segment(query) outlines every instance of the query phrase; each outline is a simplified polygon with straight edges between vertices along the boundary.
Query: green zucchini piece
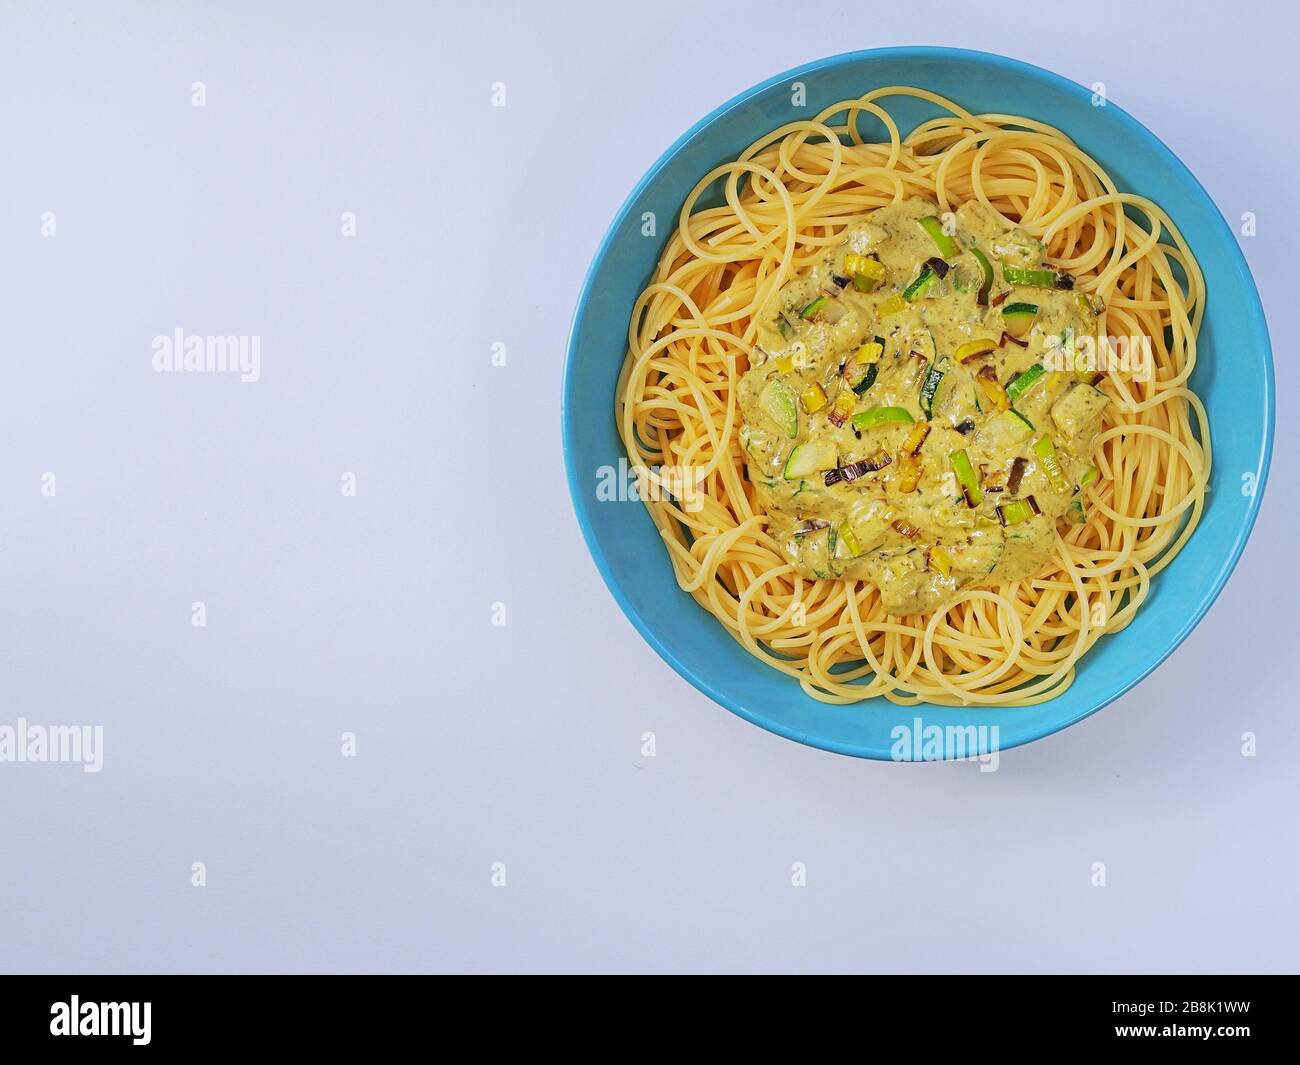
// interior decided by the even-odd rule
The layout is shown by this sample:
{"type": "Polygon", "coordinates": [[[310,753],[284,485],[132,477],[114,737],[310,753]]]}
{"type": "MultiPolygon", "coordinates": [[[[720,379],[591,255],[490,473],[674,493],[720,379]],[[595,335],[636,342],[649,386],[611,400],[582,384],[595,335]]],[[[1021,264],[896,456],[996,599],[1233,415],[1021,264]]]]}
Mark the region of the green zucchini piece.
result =
{"type": "Polygon", "coordinates": [[[944,260],[951,257],[958,251],[956,241],[944,231],[942,223],[935,216],[928,216],[918,220],[918,223],[935,244],[944,260]]]}
{"type": "Polygon", "coordinates": [[[902,294],[904,299],[908,302],[912,302],[925,296],[938,280],[937,275],[929,266],[925,266],[915,280],[909,284],[902,294]]]}
{"type": "Polygon", "coordinates": [[[837,461],[837,449],[834,443],[827,441],[810,441],[796,446],[791,452],[784,469],[784,478],[788,481],[804,478],[814,473],[833,468],[837,461]]]}
{"type": "Polygon", "coordinates": [[[904,408],[895,406],[883,406],[873,408],[853,415],[852,424],[859,429],[869,429],[888,424],[914,424],[915,420],[911,414],[904,408]]]}
{"type": "Polygon", "coordinates": [[[1032,325],[1038,313],[1038,307],[1033,304],[1019,302],[1008,305],[1001,311],[1003,326],[1007,333],[1018,338],[1024,335],[1032,325]]]}
{"type": "Polygon", "coordinates": [[[1047,372],[1044,366],[1040,363],[1036,363],[1017,376],[1007,385],[1006,392],[1008,398],[1013,404],[1021,397],[1044,380],[1047,372]]]}
{"type": "Polygon", "coordinates": [[[940,384],[946,373],[942,370],[938,369],[937,365],[931,365],[927,370],[920,389],[919,400],[920,407],[927,419],[933,418],[933,407],[934,399],[940,384]]]}
{"type": "Polygon", "coordinates": [[[1003,279],[1008,283],[1032,287],[1068,289],[1073,289],[1074,279],[1070,274],[1058,273],[1049,269],[1016,267],[1004,263],[1002,270],[1003,279]]]}
{"type": "Polygon", "coordinates": [[[1011,447],[1022,442],[1032,434],[1034,427],[1023,415],[1013,409],[1008,409],[992,417],[987,424],[985,431],[990,441],[1000,449],[1011,447]]]}
{"type": "Polygon", "coordinates": [[[867,365],[864,375],[857,383],[852,386],[854,393],[860,396],[869,390],[875,382],[879,371],[879,363],[875,362],[867,365]]]}

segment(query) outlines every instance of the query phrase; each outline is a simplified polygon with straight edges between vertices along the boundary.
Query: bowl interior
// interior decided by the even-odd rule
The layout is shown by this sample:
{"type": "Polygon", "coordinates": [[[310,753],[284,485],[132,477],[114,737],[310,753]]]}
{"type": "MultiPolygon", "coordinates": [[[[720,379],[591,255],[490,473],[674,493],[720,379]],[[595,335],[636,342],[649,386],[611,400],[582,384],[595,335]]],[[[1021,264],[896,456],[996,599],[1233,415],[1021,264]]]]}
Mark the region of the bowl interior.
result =
{"type": "MultiPolygon", "coordinates": [[[[1195,178],[1150,132],[1112,104],[1095,105],[1090,91],[1048,72],[1002,57],[953,49],[901,48],[840,55],[778,76],[717,109],[670,148],[636,188],[612,225],[590,271],[574,319],[565,373],[563,423],[567,470],[576,513],[598,568],[623,610],[660,655],[685,678],[726,708],[778,734],[839,753],[889,759],[896,727],[996,725],[1002,750],[1056,731],[1107,705],[1148,673],[1176,647],[1209,607],[1242,551],[1260,502],[1273,433],[1273,379],[1267,330],[1255,287],[1232,232],[1195,178]],[[1029,708],[898,707],[880,698],[847,708],[824,705],[744,651],[715,619],[678,588],[666,552],[644,507],[637,501],[601,501],[596,493],[600,470],[625,460],[612,415],[616,380],[625,353],[629,309],[649,278],[686,195],[704,173],[796,115],[811,116],[829,104],[891,83],[926,87],[972,110],[1022,114],[1057,126],[1104,166],[1121,189],[1142,193],[1159,203],[1179,226],[1205,272],[1208,299],[1192,384],[1207,406],[1215,455],[1208,506],[1197,531],[1172,565],[1155,579],[1149,598],[1126,631],[1102,638],[1081,662],[1072,688],[1049,703],[1029,708]],[[793,83],[805,85],[807,107],[791,109],[793,83]],[[658,236],[642,236],[644,213],[654,212],[658,236]],[[1257,476],[1253,496],[1241,490],[1245,472],[1257,476]],[[1218,352],[1232,353],[1231,380],[1219,363],[1218,352]]],[[[886,104],[903,133],[939,111],[932,105],[909,99],[886,104]]],[[[859,127],[865,136],[884,135],[864,116],[859,127]]]]}

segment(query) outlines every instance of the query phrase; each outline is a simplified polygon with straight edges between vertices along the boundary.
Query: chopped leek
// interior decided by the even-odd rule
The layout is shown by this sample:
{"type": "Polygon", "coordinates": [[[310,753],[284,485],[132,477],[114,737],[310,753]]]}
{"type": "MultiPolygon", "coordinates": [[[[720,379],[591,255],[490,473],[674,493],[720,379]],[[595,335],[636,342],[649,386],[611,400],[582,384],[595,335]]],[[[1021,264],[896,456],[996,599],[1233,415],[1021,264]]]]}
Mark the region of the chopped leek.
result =
{"type": "Polygon", "coordinates": [[[855,289],[862,292],[870,292],[886,279],[887,273],[884,266],[876,260],[866,256],[849,253],[844,259],[844,269],[853,279],[855,289]]]}
{"type": "Polygon", "coordinates": [[[899,518],[890,522],[891,527],[900,535],[906,538],[911,539],[916,537],[920,531],[920,529],[905,519],[899,518]]]}
{"type": "Polygon", "coordinates": [[[851,252],[846,254],[843,263],[843,272],[851,277],[853,275],[860,272],[865,272],[865,268],[863,264],[867,262],[875,262],[866,256],[851,252]]]}
{"type": "Polygon", "coordinates": [[[950,575],[953,564],[953,557],[940,545],[934,545],[929,549],[928,560],[929,566],[945,577],[950,575]]]}
{"type": "Polygon", "coordinates": [[[904,456],[900,458],[899,475],[896,487],[899,493],[906,494],[913,492],[916,488],[919,482],[922,470],[922,463],[916,456],[904,456]]]}
{"type": "Polygon", "coordinates": [[[906,494],[915,490],[919,482],[922,470],[922,462],[918,454],[930,432],[931,426],[924,421],[916,424],[905,439],[898,453],[899,465],[899,476],[896,487],[900,493],[906,494]]]}
{"type": "Polygon", "coordinates": [[[905,439],[899,453],[913,456],[917,455],[928,436],[932,427],[926,422],[917,423],[905,439]]]}
{"type": "Polygon", "coordinates": [[[839,540],[844,546],[850,557],[857,557],[863,553],[863,549],[860,542],[849,524],[846,523],[839,526],[839,540]]]}
{"type": "Polygon", "coordinates": [[[1051,438],[1045,435],[1034,442],[1033,449],[1034,453],[1053,488],[1059,491],[1064,491],[1068,486],[1068,481],[1062,468],[1051,438]]]}
{"type": "Polygon", "coordinates": [[[845,466],[831,469],[824,474],[824,483],[828,487],[840,482],[852,482],[869,473],[873,473],[891,464],[893,458],[881,449],[870,459],[860,460],[845,466]]]}
{"type": "Polygon", "coordinates": [[[856,401],[856,395],[852,390],[844,389],[837,396],[828,415],[828,421],[837,427],[842,427],[852,412],[856,401]]]}
{"type": "Polygon", "coordinates": [[[1024,523],[1039,513],[1035,498],[1030,496],[1025,499],[1010,500],[1000,505],[995,508],[1000,523],[1003,527],[1024,523]]]}
{"type": "Polygon", "coordinates": [[[966,450],[962,450],[950,452],[950,462],[968,507],[976,507],[983,501],[983,494],[966,450]]]}

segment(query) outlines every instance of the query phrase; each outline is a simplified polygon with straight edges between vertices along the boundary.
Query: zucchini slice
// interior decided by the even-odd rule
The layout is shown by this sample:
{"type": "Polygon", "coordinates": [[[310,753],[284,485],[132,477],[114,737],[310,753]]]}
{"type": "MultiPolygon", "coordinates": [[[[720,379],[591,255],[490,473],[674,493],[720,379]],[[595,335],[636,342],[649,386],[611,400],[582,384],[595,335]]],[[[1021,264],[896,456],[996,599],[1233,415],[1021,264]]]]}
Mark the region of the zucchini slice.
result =
{"type": "Polygon", "coordinates": [[[803,478],[834,467],[837,461],[837,449],[834,443],[827,441],[811,441],[796,446],[791,452],[784,469],[784,479],[788,481],[803,478]]]}

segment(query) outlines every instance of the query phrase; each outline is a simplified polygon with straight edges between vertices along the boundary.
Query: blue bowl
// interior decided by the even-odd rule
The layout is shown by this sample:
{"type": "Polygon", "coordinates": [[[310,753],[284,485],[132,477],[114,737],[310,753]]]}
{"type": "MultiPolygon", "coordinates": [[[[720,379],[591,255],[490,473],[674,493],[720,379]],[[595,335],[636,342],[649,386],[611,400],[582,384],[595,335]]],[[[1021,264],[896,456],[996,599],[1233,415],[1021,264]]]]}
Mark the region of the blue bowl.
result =
{"type": "MultiPolygon", "coordinates": [[[[567,473],[577,517],[597,567],[623,611],[662,658],[699,690],[745,719],[790,739],[842,754],[890,760],[900,725],[915,736],[917,726],[997,726],[1000,750],[1056,732],[1106,706],[1151,672],[1186,638],[1221,590],[1245,545],[1261,501],[1274,433],[1274,381],[1267,327],[1256,289],[1234,235],[1199,182],[1168,148],[1133,118],[1111,103],[1094,107],[1089,91],[1050,72],[997,55],[948,48],[906,47],[848,53],[802,66],[754,87],[709,114],[666,151],[632,192],[605,237],[586,278],[573,321],[564,376],[562,416],[567,473]],[[1082,660],[1072,687],[1046,704],[1025,708],[900,707],[878,698],[848,708],[823,704],[805,695],[796,682],[751,657],[712,616],[678,588],[662,541],[641,503],[597,500],[598,470],[626,459],[613,420],[616,382],[626,348],[629,311],[649,277],[686,196],[702,175],[790,119],[790,84],[805,83],[808,114],[881,85],[904,84],[928,88],[971,110],[1023,114],[1060,128],[1102,164],[1121,188],[1148,196],[1164,207],[1186,238],[1204,270],[1208,299],[1192,384],[1207,406],[1214,450],[1212,489],[1200,526],[1174,562],[1154,580],[1151,594],[1127,630],[1101,639],[1082,660]],[[654,212],[660,228],[657,240],[640,235],[643,212],[654,212]],[[1254,495],[1243,494],[1241,477],[1248,470],[1257,474],[1254,495]],[[1232,359],[1230,375],[1219,352],[1232,359]]],[[[896,97],[884,103],[904,133],[940,111],[921,101],[896,97]]]]}

